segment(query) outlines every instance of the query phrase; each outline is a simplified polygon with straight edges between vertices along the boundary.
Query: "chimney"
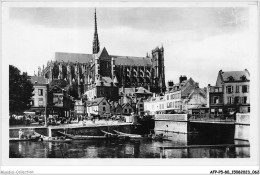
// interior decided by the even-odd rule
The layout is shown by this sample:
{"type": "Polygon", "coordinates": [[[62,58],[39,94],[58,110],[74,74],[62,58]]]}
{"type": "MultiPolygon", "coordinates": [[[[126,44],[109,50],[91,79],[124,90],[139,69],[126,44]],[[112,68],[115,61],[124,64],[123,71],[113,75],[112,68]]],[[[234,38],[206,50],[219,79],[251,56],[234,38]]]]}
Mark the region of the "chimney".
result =
{"type": "Polygon", "coordinates": [[[184,74],[183,76],[180,76],[179,81],[179,83],[181,83],[185,80],[187,80],[187,78],[184,74]]]}

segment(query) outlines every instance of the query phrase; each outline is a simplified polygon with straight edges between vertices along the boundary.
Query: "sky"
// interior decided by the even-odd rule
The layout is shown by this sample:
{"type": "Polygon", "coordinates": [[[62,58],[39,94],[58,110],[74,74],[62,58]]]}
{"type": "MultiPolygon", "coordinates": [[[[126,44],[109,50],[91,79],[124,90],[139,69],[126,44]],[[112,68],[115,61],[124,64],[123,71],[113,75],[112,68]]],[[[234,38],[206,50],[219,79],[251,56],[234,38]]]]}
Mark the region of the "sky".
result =
{"type": "MultiPolygon", "coordinates": [[[[112,7],[97,7],[97,18],[98,32],[101,48],[105,47],[110,55],[137,56],[143,57],[153,49],[157,47],[164,46],[165,67],[166,81],[171,80],[178,84],[179,76],[184,75],[191,77],[203,87],[209,84],[215,85],[219,70],[228,71],[249,69],[254,65],[257,58],[257,22],[256,17],[257,13],[256,8],[244,7],[190,7],[130,8],[122,7],[118,8],[112,7]]],[[[35,70],[37,72],[38,66],[46,65],[48,60],[54,59],[54,52],[92,53],[92,45],[94,30],[94,8],[86,7],[37,7],[10,7],[8,13],[7,17],[4,23],[4,31],[3,50],[5,58],[12,65],[16,66],[23,72],[28,72],[29,75],[33,75],[35,70]]]]}

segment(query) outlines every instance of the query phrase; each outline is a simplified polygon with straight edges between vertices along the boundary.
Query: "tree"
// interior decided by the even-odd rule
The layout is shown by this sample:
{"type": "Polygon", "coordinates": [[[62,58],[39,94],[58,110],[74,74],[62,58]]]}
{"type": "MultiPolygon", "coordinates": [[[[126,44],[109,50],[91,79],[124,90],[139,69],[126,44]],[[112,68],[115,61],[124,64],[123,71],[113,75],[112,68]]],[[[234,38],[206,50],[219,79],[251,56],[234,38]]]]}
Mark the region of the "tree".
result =
{"type": "Polygon", "coordinates": [[[30,78],[27,74],[26,72],[21,73],[19,69],[16,67],[12,65],[9,65],[9,112],[12,113],[20,113],[30,108],[31,97],[33,96],[33,85],[30,80],[30,78]]]}

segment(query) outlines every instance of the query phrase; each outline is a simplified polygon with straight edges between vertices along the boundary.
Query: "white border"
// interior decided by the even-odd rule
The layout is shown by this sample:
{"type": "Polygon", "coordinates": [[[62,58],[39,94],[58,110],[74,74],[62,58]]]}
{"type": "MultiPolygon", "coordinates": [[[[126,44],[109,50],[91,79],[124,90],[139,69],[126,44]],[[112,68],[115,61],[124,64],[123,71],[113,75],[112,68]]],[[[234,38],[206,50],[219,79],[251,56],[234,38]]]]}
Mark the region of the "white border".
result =
{"type": "MultiPolygon", "coordinates": [[[[260,73],[259,68],[259,53],[258,56],[254,69],[250,70],[251,78],[251,93],[252,97],[251,104],[252,108],[251,116],[258,116],[251,119],[251,126],[250,128],[251,138],[250,142],[251,146],[251,157],[247,159],[209,159],[211,158],[203,159],[188,159],[184,158],[180,159],[107,159],[39,159],[34,158],[9,159],[9,143],[8,105],[9,98],[8,95],[8,62],[3,55],[2,64],[1,93],[2,97],[1,112],[2,128],[1,147],[2,145],[1,156],[1,164],[5,170],[7,164],[9,166],[14,164],[17,169],[17,165],[37,165],[41,166],[50,165],[72,165],[76,166],[83,165],[89,165],[89,167],[81,167],[77,170],[88,168],[87,169],[91,170],[90,165],[120,165],[125,166],[134,165],[138,166],[143,165],[153,165],[162,166],[166,165],[177,166],[184,165],[188,166],[201,165],[199,166],[212,165],[206,168],[208,173],[208,169],[216,169],[215,165],[230,169],[231,168],[225,166],[240,166],[235,168],[238,169],[242,166],[247,166],[246,169],[250,166],[259,166],[259,140],[258,136],[259,130],[259,100],[255,97],[260,97],[259,94],[259,77],[260,73]]],[[[154,7],[225,7],[229,6],[236,7],[255,6],[259,8],[257,1],[244,1],[242,2],[6,2],[2,3],[2,25],[6,19],[7,21],[8,8],[11,7],[87,7],[143,7],[145,8],[154,7]]],[[[119,172],[110,167],[100,168],[93,166],[91,173],[119,172]]],[[[174,167],[174,173],[180,173],[185,172],[194,173],[194,167],[174,167]]],[[[160,174],[163,170],[155,170],[155,166],[145,168],[149,174],[155,173],[156,174],[160,174]]],[[[63,174],[68,173],[77,173],[75,171],[71,172],[69,167],[63,166],[59,172],[63,174]]],[[[131,168],[125,167],[123,173],[137,173],[131,168]]],[[[42,173],[49,172],[47,168],[41,167],[31,167],[31,169],[40,168],[42,173]]],[[[173,173],[172,169],[173,167],[163,167],[164,171],[173,173]]],[[[4,28],[1,34],[4,35],[4,28]]],[[[259,37],[259,31],[258,33],[258,39],[259,37]]],[[[7,167],[10,169],[13,167],[7,167]]]]}

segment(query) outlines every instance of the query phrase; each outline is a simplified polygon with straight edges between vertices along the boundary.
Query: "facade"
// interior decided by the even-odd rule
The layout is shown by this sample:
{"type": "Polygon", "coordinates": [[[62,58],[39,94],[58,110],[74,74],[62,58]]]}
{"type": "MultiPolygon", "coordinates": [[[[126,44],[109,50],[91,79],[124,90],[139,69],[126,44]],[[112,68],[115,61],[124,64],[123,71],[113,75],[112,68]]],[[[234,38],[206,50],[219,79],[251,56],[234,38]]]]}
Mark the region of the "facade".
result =
{"type": "Polygon", "coordinates": [[[175,85],[172,81],[170,84],[168,83],[168,90],[171,90],[166,92],[164,96],[160,96],[149,98],[148,100],[144,101],[144,110],[145,112],[151,114],[149,115],[153,115],[156,113],[180,113],[184,112],[188,113],[190,108],[191,109],[195,107],[196,106],[197,107],[205,105],[206,107],[207,102],[206,98],[206,94],[203,90],[199,88],[199,84],[192,79],[193,78],[187,79],[187,77],[185,76],[181,76],[179,80],[181,80],[176,84],[175,85]]]}
{"type": "Polygon", "coordinates": [[[110,105],[108,101],[107,102],[106,98],[102,97],[101,98],[97,98],[92,101],[87,102],[86,109],[86,111],[89,117],[91,114],[98,115],[103,115],[107,114],[111,112],[110,109],[110,105]]]}
{"type": "Polygon", "coordinates": [[[224,113],[234,113],[232,112],[246,113],[250,112],[250,90],[249,92],[250,86],[250,76],[249,71],[246,69],[242,71],[233,71],[223,72],[221,69],[219,72],[216,83],[216,86],[222,88],[223,92],[224,113]]]}
{"type": "Polygon", "coordinates": [[[166,110],[172,110],[177,113],[181,112],[183,107],[182,106],[181,90],[177,90],[179,91],[172,91],[168,93],[165,94],[166,98],[165,96],[166,106],[166,110]]]}
{"type": "Polygon", "coordinates": [[[165,113],[166,108],[167,104],[166,99],[165,101],[165,96],[159,96],[155,97],[152,97],[148,99],[145,101],[144,102],[144,110],[145,114],[150,115],[155,115],[157,113],[165,113]]]}
{"type": "Polygon", "coordinates": [[[83,102],[81,101],[83,100],[77,100],[75,101],[74,110],[76,115],[84,115],[85,113],[85,107],[83,102]]]}
{"type": "Polygon", "coordinates": [[[144,98],[141,98],[137,101],[136,106],[136,114],[140,115],[144,115],[144,98]]]}
{"type": "Polygon", "coordinates": [[[34,94],[32,98],[32,105],[31,109],[35,110],[40,113],[44,114],[45,108],[46,106],[47,108],[48,101],[47,97],[48,93],[48,88],[47,79],[41,76],[32,76],[31,75],[30,80],[33,85],[34,89],[33,95],[34,94]]]}
{"type": "MultiPolygon", "coordinates": [[[[78,91],[79,97],[87,91],[91,91],[96,86],[103,82],[105,85],[104,79],[110,79],[110,83],[109,86],[114,87],[125,87],[125,88],[141,86],[155,93],[160,93],[166,91],[165,80],[164,55],[164,47],[157,47],[151,51],[151,54],[143,57],[121,56],[114,55],[107,52],[106,48],[100,49],[100,45],[98,37],[96,14],[95,12],[95,28],[93,44],[93,50],[92,54],[66,53],[56,52],[55,55],[54,61],[49,61],[46,67],[39,68],[39,73],[49,80],[50,82],[55,79],[61,79],[66,81],[69,86],[76,82],[78,91]]],[[[98,93],[99,89],[95,89],[96,93],[98,93]]],[[[103,87],[100,91],[105,91],[103,87]]]]}
{"type": "Polygon", "coordinates": [[[205,108],[207,104],[207,97],[206,93],[203,89],[199,88],[195,88],[190,94],[188,97],[183,100],[183,112],[191,114],[193,114],[197,113],[197,114],[201,113],[201,108],[205,108]]]}
{"type": "Polygon", "coordinates": [[[208,96],[207,101],[207,107],[209,107],[209,110],[210,114],[218,115],[222,115],[224,111],[224,106],[223,95],[224,93],[222,87],[210,86],[210,83],[207,88],[207,92],[208,96]]]}
{"type": "Polygon", "coordinates": [[[127,103],[126,103],[122,105],[122,113],[125,115],[130,115],[133,111],[134,113],[134,110],[131,104],[127,103]]]}
{"type": "Polygon", "coordinates": [[[119,101],[121,105],[129,103],[132,107],[133,109],[132,113],[133,112],[137,114],[142,115],[144,114],[144,100],[152,96],[153,94],[148,90],[142,87],[138,87],[136,88],[120,88],[119,91],[120,99],[119,101]]]}
{"type": "Polygon", "coordinates": [[[110,106],[111,106],[110,110],[112,115],[122,115],[123,111],[122,106],[116,101],[112,101],[111,103],[110,101],[110,106]]]}
{"type": "Polygon", "coordinates": [[[109,100],[116,101],[119,99],[119,91],[118,87],[114,84],[110,78],[106,77],[102,77],[102,81],[97,81],[95,85],[93,85],[86,90],[88,91],[85,91],[84,96],[86,96],[86,99],[90,100],[94,100],[96,98],[104,97],[109,100]]]}
{"type": "Polygon", "coordinates": [[[49,87],[49,92],[48,90],[50,100],[49,101],[50,104],[49,105],[48,113],[51,115],[57,115],[60,117],[70,117],[74,115],[74,107],[75,103],[74,102],[74,98],[68,94],[66,90],[56,85],[49,87]]]}

